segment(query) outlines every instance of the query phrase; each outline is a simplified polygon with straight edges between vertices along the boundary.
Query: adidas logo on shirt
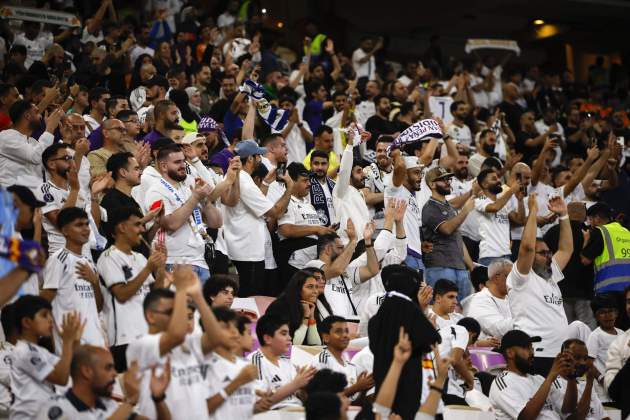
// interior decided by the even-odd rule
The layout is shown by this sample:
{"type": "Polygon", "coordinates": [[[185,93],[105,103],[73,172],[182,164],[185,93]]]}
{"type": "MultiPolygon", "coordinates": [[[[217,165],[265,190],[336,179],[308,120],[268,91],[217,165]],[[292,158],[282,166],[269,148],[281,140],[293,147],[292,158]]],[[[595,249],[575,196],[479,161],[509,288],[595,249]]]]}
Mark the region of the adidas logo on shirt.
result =
{"type": "Polygon", "coordinates": [[[226,375],[224,379],[223,378],[223,382],[229,382],[231,381],[230,377],[226,375]]]}
{"type": "Polygon", "coordinates": [[[275,374],[271,380],[272,383],[281,382],[282,380],[276,373],[276,376],[275,374]]]}

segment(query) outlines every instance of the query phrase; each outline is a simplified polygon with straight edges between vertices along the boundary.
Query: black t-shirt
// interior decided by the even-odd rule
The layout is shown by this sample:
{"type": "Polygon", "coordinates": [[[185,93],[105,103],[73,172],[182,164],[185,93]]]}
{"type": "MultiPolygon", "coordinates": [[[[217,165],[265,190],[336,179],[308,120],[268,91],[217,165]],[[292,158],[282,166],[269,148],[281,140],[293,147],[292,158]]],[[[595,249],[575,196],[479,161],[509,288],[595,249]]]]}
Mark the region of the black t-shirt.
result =
{"type": "Polygon", "coordinates": [[[524,111],[522,107],[517,104],[513,104],[503,101],[499,105],[500,110],[505,113],[507,122],[513,132],[517,132],[520,131],[520,118],[524,111]]]}
{"type": "Polygon", "coordinates": [[[539,135],[536,133],[528,133],[523,131],[519,131],[516,136],[516,151],[523,154],[522,162],[528,163],[531,167],[533,159],[537,157],[542,149],[542,144],[541,146],[533,147],[526,146],[525,143],[528,139],[533,139],[539,135]]]}
{"type": "Polygon", "coordinates": [[[564,129],[566,141],[566,151],[565,153],[582,157],[582,158],[586,158],[586,148],[581,139],[576,142],[573,142],[567,139],[579,131],[579,127],[573,127],[566,125],[564,129]]]}
{"type": "Polygon", "coordinates": [[[582,255],[590,260],[593,260],[600,255],[601,255],[604,250],[604,246],[603,237],[601,231],[594,227],[591,231],[589,240],[585,248],[581,252],[582,255]]]}
{"type": "MultiPolygon", "coordinates": [[[[575,221],[571,221],[574,251],[569,261],[563,271],[565,279],[558,283],[564,297],[573,298],[590,299],[593,294],[593,270],[592,265],[585,266],[581,262],[579,249],[580,251],[583,246],[582,224],[575,221]]],[[[555,225],[549,229],[543,238],[552,252],[556,252],[558,248],[560,229],[560,225],[555,225]]]]}

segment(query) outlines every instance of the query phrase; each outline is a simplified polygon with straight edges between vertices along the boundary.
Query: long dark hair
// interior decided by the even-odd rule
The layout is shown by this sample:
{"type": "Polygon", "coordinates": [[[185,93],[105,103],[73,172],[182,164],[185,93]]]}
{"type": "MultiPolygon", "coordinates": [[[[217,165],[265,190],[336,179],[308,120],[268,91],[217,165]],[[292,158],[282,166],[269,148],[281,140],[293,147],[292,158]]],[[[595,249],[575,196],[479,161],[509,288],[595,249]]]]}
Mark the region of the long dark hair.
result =
{"type": "Polygon", "coordinates": [[[178,89],[176,90],[174,89],[169,92],[169,99],[173,101],[180,111],[183,120],[189,123],[192,123],[192,121],[200,122],[199,116],[195,114],[192,110],[189,105],[189,99],[188,95],[184,90],[178,89]]]}
{"type": "MultiPolygon", "coordinates": [[[[326,298],[325,294],[323,293],[319,295],[317,300],[323,304],[324,308],[328,311],[328,315],[332,315],[333,313],[332,309],[326,298]]],[[[312,267],[307,267],[302,270],[311,274],[312,277],[316,273],[323,275],[325,282],[326,280],[324,271],[318,268],[312,267]]],[[[319,312],[317,305],[315,311],[315,317],[318,323],[324,318],[319,312]]]]}
{"type": "Polygon", "coordinates": [[[303,308],[301,302],[301,291],[308,278],[313,278],[312,273],[305,270],[299,270],[292,276],[283,292],[278,297],[269,309],[273,312],[283,316],[289,321],[289,327],[291,335],[299,328],[302,323],[304,316],[303,308]]]}

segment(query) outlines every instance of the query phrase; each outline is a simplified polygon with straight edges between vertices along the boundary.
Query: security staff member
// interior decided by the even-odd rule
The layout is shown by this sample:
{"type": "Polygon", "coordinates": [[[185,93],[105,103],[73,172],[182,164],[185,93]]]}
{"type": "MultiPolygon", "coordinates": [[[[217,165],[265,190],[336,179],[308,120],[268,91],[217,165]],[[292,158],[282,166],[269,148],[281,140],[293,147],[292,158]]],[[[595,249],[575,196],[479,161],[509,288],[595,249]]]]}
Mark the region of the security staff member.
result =
{"type": "Polygon", "coordinates": [[[590,232],[586,234],[585,246],[581,253],[581,262],[586,265],[593,262],[594,268],[594,281],[595,295],[610,294],[619,302],[619,313],[624,313],[623,290],[630,285],[630,231],[613,219],[610,207],[605,202],[599,202],[587,209],[587,217],[593,227],[590,232]]]}

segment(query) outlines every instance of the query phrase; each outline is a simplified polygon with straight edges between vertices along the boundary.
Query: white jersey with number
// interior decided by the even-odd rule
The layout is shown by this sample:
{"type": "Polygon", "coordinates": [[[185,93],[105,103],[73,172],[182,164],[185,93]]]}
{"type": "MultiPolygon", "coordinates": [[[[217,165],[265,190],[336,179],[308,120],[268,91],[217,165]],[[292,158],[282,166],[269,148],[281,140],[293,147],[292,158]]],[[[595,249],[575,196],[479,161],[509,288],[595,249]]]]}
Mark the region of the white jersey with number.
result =
{"type": "Polygon", "coordinates": [[[147,263],[146,259],[142,254],[132,251],[128,254],[121,251],[112,244],[99,258],[97,264],[98,272],[102,279],[101,288],[104,302],[103,311],[110,346],[115,346],[127,344],[133,340],[137,339],[148,333],[148,326],[144,317],[143,304],[144,299],[150,290],[150,286],[154,281],[153,275],[149,274],[141,286],[131,298],[124,302],[118,301],[111,290],[113,286],[126,284],[130,282],[143,270],[147,263]]]}
{"type": "MultiPolygon", "coordinates": [[[[254,406],[256,401],[254,382],[250,382],[237,388],[214,412],[210,414],[210,419],[214,419],[218,420],[225,419],[243,420],[250,419],[253,415],[254,406]]],[[[248,361],[237,357],[233,362],[215,353],[212,353],[205,358],[209,364],[207,379],[207,383],[210,390],[210,396],[216,395],[222,390],[226,388],[238,375],[242,369],[250,364],[248,361]]]]}
{"type": "Polygon", "coordinates": [[[47,381],[46,377],[52,372],[59,361],[59,358],[44,348],[32,343],[22,340],[18,340],[11,356],[11,386],[15,399],[10,411],[10,419],[15,420],[25,420],[34,418],[40,408],[41,404],[55,394],[55,386],[47,381]]]}
{"type": "MultiPolygon", "coordinates": [[[[297,373],[296,369],[291,363],[289,358],[284,356],[279,357],[277,365],[268,360],[264,355],[260,349],[248,356],[249,360],[258,368],[258,379],[255,384],[256,390],[264,392],[270,391],[274,392],[281,387],[288,384],[295,379],[297,373]]],[[[276,409],[290,406],[295,407],[301,407],[302,405],[299,399],[293,393],[272,407],[272,409],[276,409]]]]}
{"type": "Polygon", "coordinates": [[[199,420],[208,418],[207,404],[206,400],[211,397],[206,380],[208,367],[202,349],[200,335],[187,335],[184,343],[176,347],[168,354],[161,356],[159,343],[162,332],[157,334],[148,334],[130,343],[126,352],[127,360],[130,365],[134,361],[138,362],[139,370],[142,374],[140,393],[137,409],[139,414],[152,418],[156,418],[155,406],[151,398],[149,385],[151,374],[151,368],[155,366],[164,367],[168,356],[171,362],[171,380],[166,392],[166,403],[174,418],[178,418],[185,413],[185,418],[199,420]]]}
{"type": "MultiPolygon", "coordinates": [[[[529,401],[535,394],[544,382],[544,377],[537,375],[528,375],[523,376],[510,371],[505,371],[497,376],[491,386],[489,397],[495,411],[496,420],[513,420],[518,418],[521,412],[529,401]]],[[[560,415],[555,411],[553,402],[558,396],[560,392],[559,385],[556,379],[552,386],[545,402],[537,418],[544,420],[561,420],[560,415]]]]}
{"type": "Polygon", "coordinates": [[[61,331],[61,324],[64,314],[77,310],[86,324],[81,339],[81,344],[88,344],[101,347],[106,345],[100,323],[93,284],[79,277],[76,272],[79,263],[89,266],[92,270],[97,271],[91,258],[84,255],[78,255],[67,249],[62,248],[50,256],[44,268],[44,283],[42,289],[52,289],[57,292],[52,302],[52,311],[57,327],[53,332],[57,352],[61,352],[62,346],[58,331],[61,331]]]}

